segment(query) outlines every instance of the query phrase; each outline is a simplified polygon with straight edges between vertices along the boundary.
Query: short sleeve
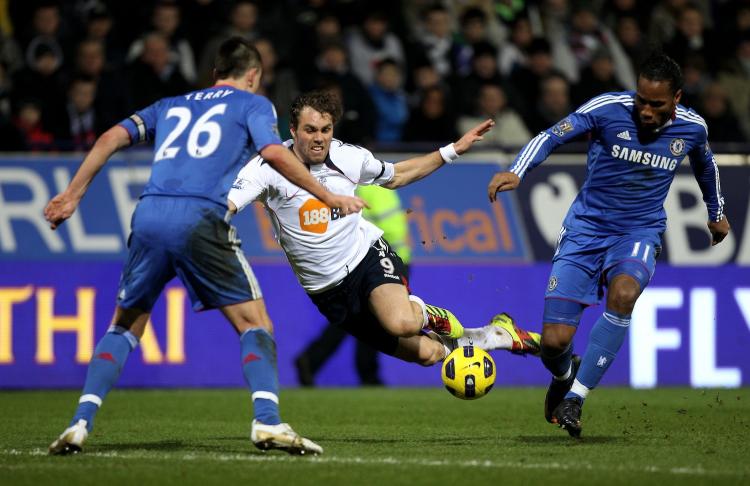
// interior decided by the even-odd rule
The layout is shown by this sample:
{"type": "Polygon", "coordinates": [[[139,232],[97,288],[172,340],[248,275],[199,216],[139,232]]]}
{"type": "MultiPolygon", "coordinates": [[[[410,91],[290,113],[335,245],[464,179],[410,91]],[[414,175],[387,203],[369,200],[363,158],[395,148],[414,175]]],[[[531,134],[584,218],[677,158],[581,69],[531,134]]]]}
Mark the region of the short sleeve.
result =
{"type": "Polygon", "coordinates": [[[268,193],[270,182],[268,166],[260,156],[256,156],[247,165],[240,170],[228,194],[228,198],[240,211],[249,204],[257,200],[262,202],[268,193]]]}
{"type": "Polygon", "coordinates": [[[161,111],[163,100],[161,100],[143,109],[136,112],[120,122],[119,125],[126,129],[130,137],[131,144],[137,144],[143,142],[150,141],[154,139],[156,127],[159,115],[161,111]]]}
{"type": "Polygon", "coordinates": [[[359,184],[364,185],[382,185],[391,181],[394,175],[394,165],[376,158],[370,151],[360,147],[363,155],[363,161],[360,173],[359,184]]]}
{"type": "Polygon", "coordinates": [[[277,144],[281,144],[278,128],[278,121],[276,111],[272,103],[266,98],[259,95],[255,95],[247,112],[246,122],[252,139],[253,144],[258,152],[268,145],[277,144]]]}

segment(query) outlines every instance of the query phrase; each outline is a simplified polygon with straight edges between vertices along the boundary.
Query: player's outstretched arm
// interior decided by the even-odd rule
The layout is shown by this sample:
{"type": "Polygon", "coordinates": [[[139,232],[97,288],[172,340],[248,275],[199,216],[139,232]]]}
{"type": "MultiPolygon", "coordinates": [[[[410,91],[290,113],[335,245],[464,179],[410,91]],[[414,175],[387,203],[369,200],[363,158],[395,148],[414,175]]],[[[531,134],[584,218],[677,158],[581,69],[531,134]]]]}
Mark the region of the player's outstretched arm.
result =
{"type": "Polygon", "coordinates": [[[275,144],[264,147],[260,152],[261,157],[269,162],[277,172],[294,184],[306,190],[329,207],[334,208],[339,208],[344,215],[360,211],[367,204],[360,198],[334,194],[325,189],[309,172],[302,162],[289,150],[282,145],[275,144]]]}
{"type": "MultiPolygon", "coordinates": [[[[394,177],[382,187],[393,189],[404,186],[421,179],[432,173],[447,162],[439,150],[428,154],[403,161],[394,165],[394,177]]],[[[494,121],[488,119],[469,130],[457,141],[443,149],[451,147],[455,152],[455,156],[448,155],[450,161],[456,158],[469,150],[473,144],[483,139],[483,135],[489,131],[494,125],[494,121]]]]}
{"type": "Polygon", "coordinates": [[[496,200],[496,196],[498,192],[508,191],[516,189],[520,183],[520,179],[518,175],[512,172],[498,172],[492,178],[488,186],[488,195],[490,202],[494,202],[496,200]]]}
{"type": "Polygon", "coordinates": [[[44,215],[50,226],[54,230],[74,213],[80,201],[86,193],[88,187],[101,168],[115,152],[124,147],[130,145],[130,136],[123,126],[116,125],[101,135],[85,158],[66,190],[51,199],[44,210],[44,215]]]}

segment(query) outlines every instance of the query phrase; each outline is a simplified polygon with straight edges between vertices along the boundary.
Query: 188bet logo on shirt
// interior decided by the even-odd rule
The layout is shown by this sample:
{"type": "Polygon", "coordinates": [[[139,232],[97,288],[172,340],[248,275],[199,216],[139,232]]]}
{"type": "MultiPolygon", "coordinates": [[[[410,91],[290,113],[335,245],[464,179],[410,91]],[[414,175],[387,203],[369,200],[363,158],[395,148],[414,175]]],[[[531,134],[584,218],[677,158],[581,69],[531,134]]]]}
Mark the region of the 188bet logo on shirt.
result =
{"type": "Polygon", "coordinates": [[[299,218],[300,226],[303,230],[314,233],[323,234],[327,229],[329,221],[339,219],[340,215],[338,208],[330,208],[320,201],[316,199],[308,199],[299,209],[299,218]]]}

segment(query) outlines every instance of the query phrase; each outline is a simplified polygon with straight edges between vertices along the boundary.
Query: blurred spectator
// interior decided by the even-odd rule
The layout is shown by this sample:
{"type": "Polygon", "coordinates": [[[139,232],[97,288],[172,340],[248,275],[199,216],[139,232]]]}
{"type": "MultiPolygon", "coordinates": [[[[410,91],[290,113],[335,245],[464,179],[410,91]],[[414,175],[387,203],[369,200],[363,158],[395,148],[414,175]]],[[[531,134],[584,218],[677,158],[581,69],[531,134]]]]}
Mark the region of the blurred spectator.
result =
{"type": "Polygon", "coordinates": [[[204,48],[200,59],[198,77],[199,81],[199,85],[204,87],[213,84],[213,69],[214,59],[218,51],[220,44],[225,40],[233,36],[239,36],[251,41],[255,41],[260,35],[257,25],[258,17],[258,6],[254,1],[246,0],[237,0],[235,4],[233,5],[229,15],[229,25],[222,32],[210,39],[204,48]]]}
{"type": "Polygon", "coordinates": [[[88,39],[79,43],[76,54],[74,75],[81,75],[93,78],[97,85],[95,104],[101,126],[112,126],[130,114],[134,109],[131,102],[128,88],[120,71],[111,67],[106,63],[103,44],[98,40],[88,39]]]}
{"type": "Polygon", "coordinates": [[[340,21],[336,16],[328,14],[318,16],[312,29],[298,29],[302,32],[297,32],[298,38],[295,50],[295,55],[292,59],[293,65],[298,77],[303,86],[303,90],[307,90],[312,89],[312,84],[310,79],[310,73],[316,69],[315,65],[316,59],[321,51],[328,45],[337,44],[344,45],[344,41],[340,21]]]}
{"type": "Polygon", "coordinates": [[[716,83],[711,83],[702,94],[702,105],[699,113],[704,119],[708,127],[709,133],[709,138],[711,142],[726,142],[739,141],[744,142],[748,140],[741,131],[739,122],[729,108],[728,98],[728,94],[720,84],[716,83]]]}
{"type": "Polygon", "coordinates": [[[739,118],[743,132],[746,139],[750,139],[750,33],[741,39],[734,50],[734,56],[727,61],[720,71],[718,76],[718,80],[727,92],[731,94],[729,102],[733,112],[739,118]]]}
{"type": "Polygon", "coordinates": [[[31,24],[31,28],[24,46],[24,57],[27,65],[32,65],[36,60],[36,55],[38,47],[42,45],[46,46],[55,58],[59,67],[63,64],[65,51],[61,27],[60,9],[55,3],[49,2],[42,3],[34,10],[31,24]]]}
{"type": "Polygon", "coordinates": [[[437,72],[433,65],[426,61],[423,63],[412,64],[411,83],[411,89],[408,90],[407,99],[410,109],[417,107],[421,101],[427,88],[438,87],[449,92],[449,87],[437,72]]]}
{"type": "Polygon", "coordinates": [[[24,64],[23,56],[20,47],[14,38],[4,33],[0,33],[0,63],[3,63],[9,73],[13,73],[21,69],[24,64]]]}
{"type": "Polygon", "coordinates": [[[457,137],[455,126],[455,117],[451,112],[445,91],[439,87],[427,88],[417,109],[412,110],[405,128],[403,140],[410,142],[436,142],[440,143],[454,141],[457,137]]]}
{"type": "MultiPolygon", "coordinates": [[[[151,24],[153,31],[161,34],[169,41],[170,55],[170,67],[179,69],[182,76],[188,83],[193,84],[197,81],[197,77],[194,53],[189,43],[180,33],[181,16],[180,7],[175,1],[160,1],[154,6],[151,19],[151,24]]],[[[131,62],[142,54],[144,42],[142,37],[131,43],[127,56],[127,61],[131,62]]]]}
{"type": "Polygon", "coordinates": [[[289,121],[289,109],[294,99],[300,92],[294,73],[290,68],[280,65],[273,43],[267,38],[260,38],[253,43],[261,54],[262,71],[261,86],[258,93],[267,97],[274,103],[279,121],[279,129],[283,131],[282,138],[291,134],[286,132],[289,121]]]}
{"type": "Polygon", "coordinates": [[[406,61],[402,44],[396,35],[389,31],[388,21],[382,12],[373,11],[366,14],[361,29],[354,29],[348,37],[348,46],[352,72],[366,85],[370,85],[374,82],[377,65],[386,58],[398,64],[399,69],[403,69],[406,61]]]}
{"type": "Polygon", "coordinates": [[[375,142],[397,142],[401,140],[403,127],[408,117],[409,113],[406,95],[402,88],[403,80],[402,72],[398,63],[390,59],[384,59],[377,66],[375,81],[369,89],[376,113],[375,134],[375,142]]]}
{"type": "Polygon", "coordinates": [[[188,90],[188,85],[178,70],[174,69],[174,66],[170,64],[170,54],[168,42],[161,34],[151,33],[144,36],[144,47],[140,58],[129,65],[128,87],[130,91],[130,97],[136,109],[144,108],[161,98],[180,94],[188,90]]]}
{"type": "Polygon", "coordinates": [[[562,75],[559,71],[554,68],[549,42],[542,38],[535,38],[529,46],[527,56],[527,64],[514,70],[510,78],[511,83],[520,94],[521,100],[525,108],[521,112],[526,120],[536,105],[540,95],[541,82],[545,78],[553,74],[562,75]]]}
{"type": "Polygon", "coordinates": [[[19,101],[18,106],[17,113],[14,119],[14,124],[20,134],[24,150],[37,151],[45,151],[54,148],[54,137],[52,133],[45,129],[42,120],[42,111],[39,102],[31,99],[19,101]]]}
{"type": "Polygon", "coordinates": [[[125,60],[125,55],[124,48],[122,44],[122,38],[117,36],[114,25],[112,14],[107,8],[102,5],[98,4],[89,11],[86,19],[84,40],[94,41],[99,43],[103,46],[103,50],[107,64],[113,66],[121,66],[125,60]]]}
{"type": "Polygon", "coordinates": [[[527,125],[533,133],[537,133],[550,127],[555,124],[569,114],[571,110],[570,93],[570,88],[566,79],[560,75],[552,74],[545,78],[541,83],[541,93],[536,108],[527,121],[527,125]]]}
{"type": "Polygon", "coordinates": [[[453,51],[451,55],[454,75],[465,76],[471,72],[472,68],[472,60],[474,56],[474,46],[481,43],[490,43],[487,34],[487,19],[484,11],[479,8],[468,8],[461,14],[460,21],[460,31],[457,42],[453,44],[453,51]]]}
{"type": "Polygon", "coordinates": [[[336,128],[337,137],[355,144],[364,145],[370,142],[374,136],[375,116],[374,106],[367,90],[357,77],[351,73],[348,62],[346,49],[340,44],[331,44],[322,50],[316,61],[316,72],[307,76],[314,81],[310,88],[317,88],[329,90],[340,98],[343,108],[342,118],[336,128]]]}
{"type": "Polygon", "coordinates": [[[683,66],[688,57],[701,57],[708,66],[715,67],[718,61],[717,50],[718,45],[711,31],[706,28],[703,15],[697,7],[689,5],[681,10],[678,15],[677,29],[671,41],[664,46],[665,52],[679,64],[683,66]]]}
{"type": "Polygon", "coordinates": [[[688,58],[682,67],[683,75],[683,80],[682,95],[680,103],[685,106],[693,108],[697,110],[701,105],[701,97],[703,92],[712,80],[708,73],[706,64],[704,60],[701,56],[693,56],[688,58]]]}
{"type": "MultiPolygon", "coordinates": [[[[38,102],[37,108],[42,111],[41,116],[44,126],[51,126],[53,120],[61,110],[65,98],[63,74],[60,68],[60,60],[53,46],[45,43],[37,43],[32,54],[32,63],[27,67],[17,72],[13,79],[14,90],[13,95],[13,100],[27,100],[32,99],[38,102]]],[[[30,126],[27,122],[26,127],[30,126]]]]}
{"type": "Polygon", "coordinates": [[[689,6],[699,9],[707,27],[712,25],[709,15],[709,0],[662,0],[654,8],[650,16],[650,24],[648,34],[649,39],[652,44],[656,46],[664,45],[672,40],[677,30],[678,18],[681,11],[689,6]]]}
{"type": "Polygon", "coordinates": [[[96,97],[97,86],[94,78],[86,76],[78,76],[72,80],[68,92],[65,114],[55,125],[56,144],[60,149],[82,151],[90,149],[96,140],[98,134],[110,126],[101,124],[94,108],[94,101],[96,97]]]}
{"type": "Polygon", "coordinates": [[[497,51],[490,43],[479,43],[474,46],[474,56],[472,60],[472,69],[469,75],[456,80],[454,92],[456,96],[456,111],[465,114],[471,113],[476,106],[479,90],[482,85],[490,83],[502,86],[504,91],[511,94],[514,100],[511,104],[518,109],[522,109],[523,105],[515,94],[513,89],[500,74],[497,65],[497,51]]]}
{"type": "Polygon", "coordinates": [[[623,16],[617,19],[616,30],[616,36],[630,62],[631,67],[635,71],[640,64],[645,60],[649,53],[649,49],[645,41],[642,30],[637,19],[630,16],[623,16]]]}
{"type": "Polygon", "coordinates": [[[510,34],[509,42],[504,43],[500,48],[498,61],[500,73],[505,76],[509,76],[517,69],[527,65],[529,49],[534,39],[533,33],[530,22],[528,18],[519,18],[512,26],[510,34]]]}
{"type": "Polygon", "coordinates": [[[476,110],[473,115],[466,115],[459,118],[457,127],[459,133],[465,133],[476,125],[489,118],[495,121],[495,127],[484,135],[483,144],[495,144],[505,147],[521,147],[530,140],[531,135],[519,114],[508,106],[506,95],[500,86],[493,84],[485,84],[480,87],[476,110]]]}
{"type": "Polygon", "coordinates": [[[0,62],[0,120],[7,121],[10,119],[12,111],[12,101],[11,97],[12,91],[12,81],[4,63],[0,62]]]}
{"type": "Polygon", "coordinates": [[[452,74],[451,57],[451,53],[453,50],[453,41],[451,23],[449,12],[446,8],[438,4],[434,4],[426,9],[422,15],[421,22],[423,29],[417,36],[417,43],[413,48],[425,55],[430,62],[441,76],[445,77],[452,74]]]}
{"type": "Polygon", "coordinates": [[[614,76],[614,66],[611,58],[608,52],[604,48],[596,53],[594,55],[589,66],[582,71],[579,83],[574,87],[573,94],[574,92],[573,101],[574,105],[579,106],[589,99],[602,93],[609,92],[624,91],[624,87],[618,83],[614,76]]]}
{"type": "MultiPolygon", "coordinates": [[[[567,44],[571,50],[577,63],[576,70],[579,74],[590,65],[595,53],[605,49],[609,52],[614,68],[614,75],[618,83],[628,89],[636,89],[636,77],[631,63],[612,31],[599,21],[594,10],[589,6],[580,6],[575,9],[571,18],[571,24],[567,40],[567,44]]],[[[571,78],[572,83],[578,82],[579,78],[571,78]]]]}
{"type": "Polygon", "coordinates": [[[648,0],[606,0],[601,13],[600,17],[610,29],[616,29],[621,19],[626,17],[634,20],[638,23],[639,30],[646,27],[649,22],[649,15],[654,6],[652,1],[648,0]]]}

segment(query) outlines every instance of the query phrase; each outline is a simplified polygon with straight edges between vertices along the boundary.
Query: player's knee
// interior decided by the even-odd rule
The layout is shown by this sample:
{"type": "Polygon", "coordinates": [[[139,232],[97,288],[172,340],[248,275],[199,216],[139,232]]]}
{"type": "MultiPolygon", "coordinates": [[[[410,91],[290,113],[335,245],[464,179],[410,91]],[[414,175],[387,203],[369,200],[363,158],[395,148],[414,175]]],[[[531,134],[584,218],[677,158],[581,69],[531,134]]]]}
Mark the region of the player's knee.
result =
{"type": "Polygon", "coordinates": [[[569,326],[544,326],[542,334],[541,345],[544,353],[554,355],[564,352],[570,344],[572,339],[572,334],[570,331],[576,329],[569,326]],[[569,327],[571,329],[565,329],[569,327]]]}
{"type": "Polygon", "coordinates": [[[414,316],[409,313],[403,313],[401,314],[391,316],[388,321],[383,323],[388,332],[393,335],[399,337],[408,337],[416,335],[422,327],[414,318],[414,316]]]}
{"type": "Polygon", "coordinates": [[[631,313],[637,299],[641,292],[640,285],[632,278],[628,276],[621,276],[624,278],[618,278],[613,279],[613,283],[610,287],[607,298],[607,308],[617,312],[627,314],[631,313]]]}

